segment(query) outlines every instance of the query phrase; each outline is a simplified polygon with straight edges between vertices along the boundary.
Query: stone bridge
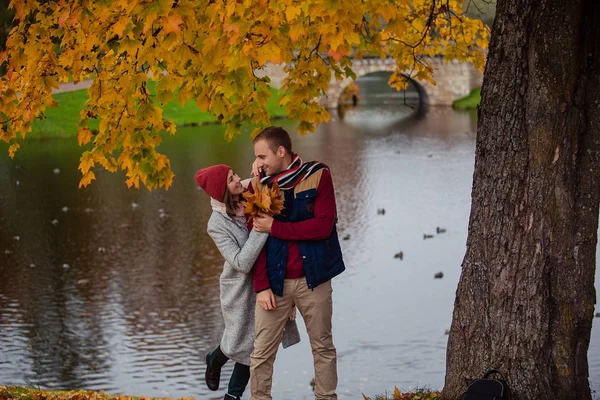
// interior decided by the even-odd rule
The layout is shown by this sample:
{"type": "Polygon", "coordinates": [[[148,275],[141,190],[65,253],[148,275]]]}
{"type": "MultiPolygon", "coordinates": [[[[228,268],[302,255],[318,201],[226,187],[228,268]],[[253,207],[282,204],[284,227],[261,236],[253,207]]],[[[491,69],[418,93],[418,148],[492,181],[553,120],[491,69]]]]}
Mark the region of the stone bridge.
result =
{"type": "MultiPolygon", "coordinates": [[[[434,106],[451,106],[453,101],[469,94],[471,90],[482,85],[482,74],[470,64],[456,61],[444,63],[441,56],[430,58],[434,73],[435,86],[428,82],[411,79],[418,91],[422,104],[434,106]]],[[[381,71],[394,71],[394,59],[367,58],[359,60],[354,60],[352,68],[358,79],[362,76],[381,71]]],[[[339,81],[332,77],[327,94],[320,99],[321,104],[329,109],[337,108],[339,98],[342,92],[353,80],[349,78],[339,81]]],[[[285,75],[281,67],[277,65],[268,65],[262,72],[270,77],[273,86],[280,88],[285,75]]]]}

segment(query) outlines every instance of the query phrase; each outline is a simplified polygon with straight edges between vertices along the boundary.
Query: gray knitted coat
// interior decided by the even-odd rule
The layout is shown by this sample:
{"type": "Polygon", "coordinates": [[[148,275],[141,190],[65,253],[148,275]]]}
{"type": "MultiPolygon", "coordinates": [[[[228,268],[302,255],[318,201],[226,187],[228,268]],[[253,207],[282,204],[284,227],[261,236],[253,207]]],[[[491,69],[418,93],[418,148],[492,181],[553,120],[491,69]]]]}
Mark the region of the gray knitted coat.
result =
{"type": "Polygon", "coordinates": [[[250,356],[253,349],[254,335],[254,321],[256,298],[254,291],[251,270],[268,237],[268,233],[260,233],[253,230],[248,233],[245,217],[233,217],[214,210],[208,222],[207,231],[225,260],[223,271],[220,277],[220,298],[225,327],[220,346],[223,353],[233,361],[246,365],[250,365],[250,356]]]}

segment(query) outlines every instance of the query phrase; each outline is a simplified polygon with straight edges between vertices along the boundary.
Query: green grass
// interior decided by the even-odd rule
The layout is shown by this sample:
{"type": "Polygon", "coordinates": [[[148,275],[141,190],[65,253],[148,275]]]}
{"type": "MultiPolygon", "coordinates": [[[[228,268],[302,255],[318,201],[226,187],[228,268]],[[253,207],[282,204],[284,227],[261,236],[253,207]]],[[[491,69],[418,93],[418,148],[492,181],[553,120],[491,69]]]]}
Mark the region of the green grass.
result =
{"type": "Polygon", "coordinates": [[[453,108],[461,110],[472,110],[476,109],[479,104],[481,100],[481,88],[476,88],[471,91],[469,95],[453,102],[453,108]]]}
{"type": "MultiPolygon", "coordinates": [[[[28,138],[61,137],[71,137],[77,135],[77,126],[80,120],[79,114],[88,98],[87,89],[76,90],[76,91],[58,93],[53,95],[59,106],[46,110],[45,119],[33,121],[32,132],[28,134],[28,138]]],[[[216,122],[216,118],[212,114],[199,110],[195,105],[194,101],[190,100],[182,107],[176,100],[163,106],[164,111],[163,115],[167,119],[171,119],[179,126],[216,122]]],[[[285,109],[278,104],[278,89],[272,88],[272,97],[268,100],[267,109],[272,117],[281,117],[286,116],[285,109]]],[[[155,83],[151,81],[148,85],[150,92],[154,94],[155,83]]],[[[97,129],[98,123],[94,120],[91,129],[97,129]]]]}

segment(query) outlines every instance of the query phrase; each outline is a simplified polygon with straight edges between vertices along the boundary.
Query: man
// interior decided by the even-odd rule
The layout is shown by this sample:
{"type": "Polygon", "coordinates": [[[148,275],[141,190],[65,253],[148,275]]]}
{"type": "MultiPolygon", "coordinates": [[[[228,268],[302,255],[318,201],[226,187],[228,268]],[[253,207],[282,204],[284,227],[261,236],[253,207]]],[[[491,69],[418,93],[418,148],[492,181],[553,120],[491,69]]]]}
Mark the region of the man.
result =
{"type": "Polygon", "coordinates": [[[336,205],[331,173],[326,165],[316,162],[305,162],[293,152],[289,134],[282,127],[267,127],[253,141],[256,160],[255,165],[262,173],[262,177],[253,178],[249,189],[253,191],[276,182],[284,195],[284,209],[280,215],[256,217],[253,224],[257,231],[270,233],[268,240],[254,267],[254,288],[257,293],[254,351],[251,356],[251,400],[271,399],[273,365],[286,321],[294,305],[298,308],[306,324],[314,359],[316,399],[336,399],[337,373],[337,357],[332,338],[332,289],[330,280],[345,269],[336,228],[336,205]]]}

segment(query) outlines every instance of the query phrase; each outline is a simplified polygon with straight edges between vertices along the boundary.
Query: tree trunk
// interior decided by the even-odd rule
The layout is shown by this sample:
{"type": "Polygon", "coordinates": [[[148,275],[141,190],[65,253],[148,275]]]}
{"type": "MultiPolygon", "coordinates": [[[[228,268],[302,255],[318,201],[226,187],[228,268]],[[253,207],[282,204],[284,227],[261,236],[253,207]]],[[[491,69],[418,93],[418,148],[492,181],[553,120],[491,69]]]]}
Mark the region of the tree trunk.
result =
{"type": "Polygon", "coordinates": [[[508,382],[515,400],[541,399],[590,400],[587,357],[595,300],[594,280],[600,188],[600,0],[498,0],[484,79],[479,118],[471,212],[466,252],[456,296],[447,354],[447,369],[443,400],[456,400],[471,381],[493,368],[500,370],[508,382]]]}

